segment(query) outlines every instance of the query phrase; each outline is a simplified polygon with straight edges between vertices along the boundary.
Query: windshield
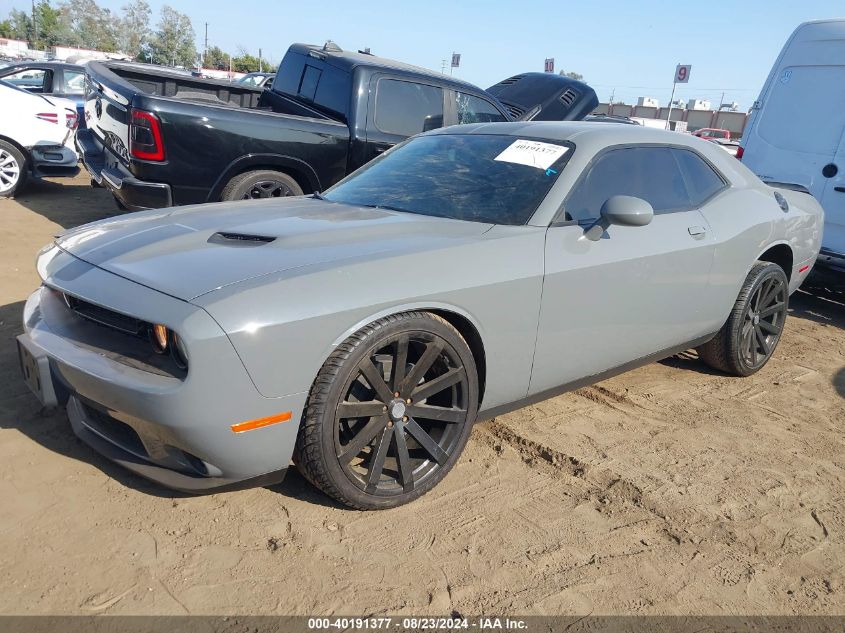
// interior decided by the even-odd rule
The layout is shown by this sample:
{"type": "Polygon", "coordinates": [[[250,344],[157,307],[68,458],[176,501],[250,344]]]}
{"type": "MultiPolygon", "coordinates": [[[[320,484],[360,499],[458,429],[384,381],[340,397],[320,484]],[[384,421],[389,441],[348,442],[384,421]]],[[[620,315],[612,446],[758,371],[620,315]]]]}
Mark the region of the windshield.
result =
{"type": "Polygon", "coordinates": [[[573,147],[567,142],[530,140],[501,135],[476,135],[439,134],[414,138],[360,169],[327,191],[323,196],[327,200],[357,205],[385,208],[425,215],[496,224],[521,225],[528,221],[547,194],[569,158],[573,147]]]}

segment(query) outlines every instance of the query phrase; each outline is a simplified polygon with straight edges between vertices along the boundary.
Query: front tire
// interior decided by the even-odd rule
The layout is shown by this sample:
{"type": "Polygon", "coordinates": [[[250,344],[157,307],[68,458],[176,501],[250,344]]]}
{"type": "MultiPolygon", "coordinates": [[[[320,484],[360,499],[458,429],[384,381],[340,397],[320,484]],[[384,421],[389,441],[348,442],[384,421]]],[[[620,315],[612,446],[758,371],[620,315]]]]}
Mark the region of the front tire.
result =
{"type": "Polygon", "coordinates": [[[5,141],[0,140],[0,197],[11,197],[21,190],[27,179],[28,168],[27,167],[27,159],[17,147],[5,141]]]}
{"type": "Polygon", "coordinates": [[[787,277],[782,268],[776,264],[767,262],[757,262],[752,268],[741,289],[730,316],[719,332],[712,340],[697,348],[700,358],[711,367],[736,376],[749,376],[760,370],[770,359],[781,337],[787,314],[789,295],[787,277]]]}
{"type": "Polygon", "coordinates": [[[470,435],[478,404],[478,379],[474,359],[468,346],[456,329],[445,320],[428,312],[410,312],[386,317],[363,328],[339,345],[320,370],[310,393],[294,451],[294,461],[305,478],[337,501],[361,510],[382,509],[403,505],[421,496],[443,479],[458,459],[470,435]]]}
{"type": "Polygon", "coordinates": [[[221,200],[226,201],[283,197],[303,195],[303,191],[297,182],[285,173],[271,170],[257,170],[244,173],[234,177],[226,186],[221,193],[221,200]]]}

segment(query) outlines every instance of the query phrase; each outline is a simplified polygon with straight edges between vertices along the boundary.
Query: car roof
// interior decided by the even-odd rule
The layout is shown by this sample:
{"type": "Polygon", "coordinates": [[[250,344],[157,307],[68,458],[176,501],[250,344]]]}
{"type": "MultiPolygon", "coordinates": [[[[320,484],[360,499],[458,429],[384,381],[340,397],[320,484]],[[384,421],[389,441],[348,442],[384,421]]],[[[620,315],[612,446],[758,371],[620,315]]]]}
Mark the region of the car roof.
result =
{"type": "Polygon", "coordinates": [[[361,66],[365,67],[386,68],[414,74],[421,77],[427,77],[440,83],[444,83],[471,88],[476,92],[480,89],[471,83],[457,79],[439,72],[367,53],[347,51],[331,45],[320,46],[298,43],[290,46],[289,50],[304,55],[309,55],[312,51],[321,57],[325,56],[326,61],[336,67],[350,72],[355,68],[361,66]]]}
{"type": "Polygon", "coordinates": [[[729,155],[712,142],[689,134],[637,125],[610,125],[604,122],[566,121],[562,122],[546,121],[530,122],[511,122],[468,124],[451,126],[428,132],[424,135],[453,134],[504,135],[556,142],[568,141],[575,144],[578,148],[594,155],[607,147],[622,145],[661,145],[692,148],[718,166],[724,166],[723,157],[729,155]]]}
{"type": "Polygon", "coordinates": [[[5,67],[6,68],[52,67],[57,68],[68,68],[76,70],[84,71],[84,67],[80,65],[54,60],[48,61],[32,61],[14,62],[5,67]]]}

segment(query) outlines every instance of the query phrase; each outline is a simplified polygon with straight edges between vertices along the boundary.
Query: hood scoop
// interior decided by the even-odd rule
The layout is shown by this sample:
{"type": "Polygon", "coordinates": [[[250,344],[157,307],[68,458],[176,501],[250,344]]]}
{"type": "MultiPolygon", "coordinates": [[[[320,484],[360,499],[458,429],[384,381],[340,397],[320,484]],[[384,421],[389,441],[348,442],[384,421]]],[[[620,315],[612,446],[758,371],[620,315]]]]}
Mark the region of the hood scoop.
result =
{"type": "Polygon", "coordinates": [[[277,239],[275,236],[269,236],[239,233],[233,232],[216,232],[208,240],[209,243],[221,244],[230,246],[253,247],[273,242],[277,239]]]}

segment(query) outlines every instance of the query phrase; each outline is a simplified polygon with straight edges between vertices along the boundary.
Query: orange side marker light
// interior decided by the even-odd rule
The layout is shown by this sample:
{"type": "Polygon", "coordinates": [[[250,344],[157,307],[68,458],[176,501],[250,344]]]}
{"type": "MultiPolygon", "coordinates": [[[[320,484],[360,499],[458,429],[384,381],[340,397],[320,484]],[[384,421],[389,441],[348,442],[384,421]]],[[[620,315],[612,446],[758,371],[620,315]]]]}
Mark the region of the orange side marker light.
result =
{"type": "Polygon", "coordinates": [[[808,270],[809,269],[809,265],[806,265],[799,269],[799,274],[804,272],[808,270]]]}
{"type": "Polygon", "coordinates": [[[292,411],[288,411],[279,414],[247,421],[231,425],[231,430],[235,433],[239,433],[261,428],[275,424],[289,421],[292,417],[292,411]]]}

